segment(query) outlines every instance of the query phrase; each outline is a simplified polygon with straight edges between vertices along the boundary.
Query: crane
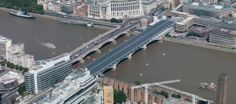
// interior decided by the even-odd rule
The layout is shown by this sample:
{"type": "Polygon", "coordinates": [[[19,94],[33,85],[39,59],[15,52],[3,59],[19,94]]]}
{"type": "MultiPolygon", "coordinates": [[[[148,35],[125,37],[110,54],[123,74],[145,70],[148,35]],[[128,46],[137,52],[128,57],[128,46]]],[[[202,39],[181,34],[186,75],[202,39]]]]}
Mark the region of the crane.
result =
{"type": "Polygon", "coordinates": [[[149,86],[160,85],[165,84],[176,83],[182,81],[179,79],[176,80],[162,81],[159,82],[147,83],[136,86],[132,86],[131,89],[131,101],[134,102],[133,95],[134,97],[133,93],[134,95],[134,89],[139,88],[143,88],[144,86],[145,90],[145,96],[144,94],[145,99],[143,100],[145,100],[145,104],[148,104],[148,90],[149,86]]]}

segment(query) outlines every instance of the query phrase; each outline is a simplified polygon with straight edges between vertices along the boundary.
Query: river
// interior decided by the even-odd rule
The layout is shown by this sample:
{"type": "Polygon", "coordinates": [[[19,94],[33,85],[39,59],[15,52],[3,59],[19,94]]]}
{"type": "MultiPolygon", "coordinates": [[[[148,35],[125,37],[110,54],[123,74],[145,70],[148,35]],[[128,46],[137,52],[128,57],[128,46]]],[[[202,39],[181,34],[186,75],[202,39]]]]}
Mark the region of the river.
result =
{"type": "Polygon", "coordinates": [[[199,89],[200,82],[212,82],[217,83],[217,79],[219,74],[223,72],[227,73],[229,76],[229,97],[228,95],[229,100],[229,104],[235,104],[236,100],[234,96],[236,91],[234,88],[236,88],[236,82],[235,84],[236,78],[235,74],[236,72],[235,68],[236,62],[236,55],[234,54],[226,53],[197,47],[169,42],[164,41],[163,43],[154,43],[149,46],[146,50],[142,50],[138,52],[133,56],[131,60],[126,60],[119,64],[115,71],[107,71],[106,75],[113,78],[133,83],[135,81],[139,81],[143,83],[150,82],[160,81],[164,80],[181,79],[181,83],[172,84],[169,86],[176,88],[186,91],[191,92],[200,96],[208,99],[215,100],[216,96],[216,92],[211,92],[199,89]],[[140,73],[143,73],[143,76],[140,76],[140,73]]]}
{"type": "Polygon", "coordinates": [[[25,45],[25,49],[26,53],[34,55],[36,59],[42,59],[51,58],[60,54],[71,51],[72,50],[98,35],[107,31],[107,30],[95,28],[89,28],[84,26],[74,25],[63,24],[58,22],[57,20],[50,19],[48,18],[38,17],[34,20],[20,18],[9,15],[8,12],[0,10],[0,34],[9,38],[13,40],[13,43],[24,43],[25,45]],[[56,47],[55,49],[51,49],[42,44],[43,43],[51,43],[55,45],[56,47]]]}

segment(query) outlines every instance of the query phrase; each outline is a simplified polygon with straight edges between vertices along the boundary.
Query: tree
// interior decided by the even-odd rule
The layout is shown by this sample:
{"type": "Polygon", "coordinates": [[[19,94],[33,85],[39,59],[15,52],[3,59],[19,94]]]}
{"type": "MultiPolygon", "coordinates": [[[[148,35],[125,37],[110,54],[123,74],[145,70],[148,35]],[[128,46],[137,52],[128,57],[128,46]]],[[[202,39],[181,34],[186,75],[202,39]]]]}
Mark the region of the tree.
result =
{"type": "Polygon", "coordinates": [[[165,98],[169,98],[169,94],[167,92],[163,91],[162,90],[160,94],[164,96],[165,98]]]}
{"type": "Polygon", "coordinates": [[[136,81],[134,82],[136,85],[140,85],[142,83],[140,81],[136,81]]]}
{"type": "Polygon", "coordinates": [[[173,94],[170,96],[178,99],[182,98],[181,97],[181,95],[177,94],[173,94]]]}
{"type": "Polygon", "coordinates": [[[117,23],[121,23],[123,21],[120,19],[113,18],[109,21],[112,22],[117,23]]]}
{"type": "Polygon", "coordinates": [[[123,91],[118,90],[114,90],[114,102],[115,104],[118,103],[126,102],[127,98],[127,97],[123,91]]]}
{"type": "Polygon", "coordinates": [[[25,83],[21,83],[23,84],[19,85],[19,89],[18,90],[19,94],[23,96],[27,95],[26,88],[25,87],[25,83]]]}
{"type": "Polygon", "coordinates": [[[199,100],[197,104],[208,104],[208,102],[200,100],[200,102],[199,100]]]}

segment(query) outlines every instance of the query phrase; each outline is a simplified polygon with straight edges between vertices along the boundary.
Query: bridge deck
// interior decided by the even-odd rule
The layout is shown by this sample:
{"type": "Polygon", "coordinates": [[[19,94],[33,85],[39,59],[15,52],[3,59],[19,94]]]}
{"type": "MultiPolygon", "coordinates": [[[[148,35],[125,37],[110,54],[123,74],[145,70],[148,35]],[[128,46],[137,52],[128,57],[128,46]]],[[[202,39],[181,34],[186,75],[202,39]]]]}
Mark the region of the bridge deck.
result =
{"type": "Polygon", "coordinates": [[[142,33],[133,38],[132,38],[128,41],[122,44],[116,48],[109,52],[104,55],[93,62],[92,62],[86,66],[91,72],[93,74],[97,74],[101,71],[104,71],[104,68],[106,71],[107,66],[111,63],[115,61],[117,59],[121,57],[128,52],[134,48],[138,47],[141,44],[145,41],[150,40],[150,38],[154,37],[154,36],[158,35],[164,30],[170,27],[173,22],[165,20],[162,20],[153,26],[142,33]]]}

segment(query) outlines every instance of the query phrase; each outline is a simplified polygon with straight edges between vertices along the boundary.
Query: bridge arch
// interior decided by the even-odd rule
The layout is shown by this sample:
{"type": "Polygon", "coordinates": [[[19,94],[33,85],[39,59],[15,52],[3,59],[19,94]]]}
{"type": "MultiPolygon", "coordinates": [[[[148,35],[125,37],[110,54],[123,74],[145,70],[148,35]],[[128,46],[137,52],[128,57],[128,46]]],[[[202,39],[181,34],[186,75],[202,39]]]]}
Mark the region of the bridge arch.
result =
{"type": "Polygon", "coordinates": [[[100,49],[113,42],[114,41],[110,40],[108,41],[107,41],[99,46],[98,49],[100,49]]]}
{"type": "Polygon", "coordinates": [[[120,38],[126,35],[128,35],[128,33],[121,33],[121,34],[115,37],[114,40],[118,40],[120,38]]]}

